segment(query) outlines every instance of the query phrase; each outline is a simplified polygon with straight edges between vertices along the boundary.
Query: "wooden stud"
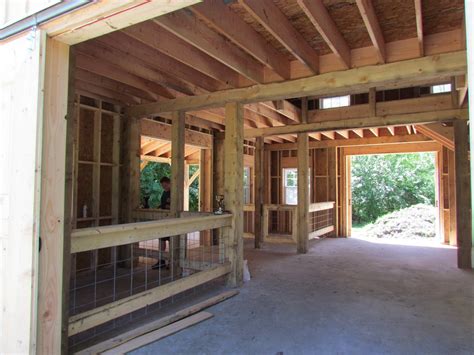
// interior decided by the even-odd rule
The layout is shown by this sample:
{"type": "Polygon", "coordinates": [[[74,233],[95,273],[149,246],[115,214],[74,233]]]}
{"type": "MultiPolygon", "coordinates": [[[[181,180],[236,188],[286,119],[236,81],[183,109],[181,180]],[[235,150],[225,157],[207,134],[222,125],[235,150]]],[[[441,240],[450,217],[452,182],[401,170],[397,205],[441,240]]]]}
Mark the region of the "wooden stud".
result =
{"type": "Polygon", "coordinates": [[[455,167],[456,189],[456,231],[457,237],[458,259],[457,263],[459,268],[468,269],[472,267],[471,255],[472,241],[471,211],[470,186],[469,148],[468,126],[465,121],[457,120],[454,123],[455,149],[455,167]]]}
{"type": "Polygon", "coordinates": [[[370,88],[369,91],[369,117],[375,117],[377,116],[376,105],[376,88],[370,88]]]}
{"type": "Polygon", "coordinates": [[[423,27],[423,21],[422,4],[422,0],[414,0],[415,12],[416,19],[417,35],[419,51],[419,56],[424,56],[424,48],[423,27]]]}
{"type": "Polygon", "coordinates": [[[456,234],[457,230],[456,223],[456,189],[455,166],[455,158],[454,151],[448,151],[448,178],[449,200],[449,219],[450,223],[449,228],[449,245],[455,246],[457,241],[456,240],[456,234]]]}
{"type": "Polygon", "coordinates": [[[237,103],[229,103],[225,105],[226,119],[226,125],[224,145],[224,200],[226,209],[232,214],[232,226],[226,230],[227,241],[228,245],[228,258],[231,263],[232,269],[228,279],[228,285],[234,287],[241,285],[243,278],[243,109],[241,104],[237,103]]]}
{"type": "Polygon", "coordinates": [[[263,239],[262,220],[262,216],[264,192],[265,178],[263,170],[264,168],[264,155],[264,142],[262,137],[256,138],[254,167],[255,171],[255,194],[254,205],[255,203],[254,222],[255,248],[260,248],[261,243],[263,239]]]}

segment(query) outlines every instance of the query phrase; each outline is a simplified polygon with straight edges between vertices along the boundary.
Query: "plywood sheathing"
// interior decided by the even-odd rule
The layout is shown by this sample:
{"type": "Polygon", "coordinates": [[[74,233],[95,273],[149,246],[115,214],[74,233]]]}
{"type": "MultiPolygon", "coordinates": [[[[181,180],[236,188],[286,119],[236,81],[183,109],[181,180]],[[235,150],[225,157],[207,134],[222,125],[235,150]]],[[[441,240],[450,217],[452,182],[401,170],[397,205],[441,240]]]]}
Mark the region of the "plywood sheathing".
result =
{"type": "Polygon", "coordinates": [[[450,31],[461,27],[464,20],[464,0],[422,0],[423,28],[424,36],[442,32],[450,31]]]}

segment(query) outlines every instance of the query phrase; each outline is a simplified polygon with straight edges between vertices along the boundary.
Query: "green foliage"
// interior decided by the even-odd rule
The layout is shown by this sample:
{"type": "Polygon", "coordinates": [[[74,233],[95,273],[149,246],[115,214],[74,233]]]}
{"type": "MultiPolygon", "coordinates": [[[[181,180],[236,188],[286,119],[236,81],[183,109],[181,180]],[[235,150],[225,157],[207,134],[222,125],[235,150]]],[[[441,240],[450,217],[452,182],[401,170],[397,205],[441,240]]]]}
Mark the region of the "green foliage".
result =
{"type": "MultiPolygon", "coordinates": [[[[159,181],[163,176],[171,177],[171,166],[166,163],[149,162],[141,172],[140,179],[140,194],[142,205],[148,197],[148,204],[150,208],[159,208],[161,196],[163,192],[163,190],[159,181]]],[[[189,191],[190,192],[189,207],[189,211],[198,211],[199,207],[199,183],[197,178],[191,185],[189,191]]],[[[199,167],[196,165],[190,165],[190,178],[199,167]]]]}
{"type": "Polygon", "coordinates": [[[379,155],[356,156],[352,158],[352,200],[353,222],[359,224],[374,222],[377,218],[389,213],[420,203],[434,205],[435,199],[435,176],[434,153],[418,153],[416,154],[401,154],[379,155]]]}

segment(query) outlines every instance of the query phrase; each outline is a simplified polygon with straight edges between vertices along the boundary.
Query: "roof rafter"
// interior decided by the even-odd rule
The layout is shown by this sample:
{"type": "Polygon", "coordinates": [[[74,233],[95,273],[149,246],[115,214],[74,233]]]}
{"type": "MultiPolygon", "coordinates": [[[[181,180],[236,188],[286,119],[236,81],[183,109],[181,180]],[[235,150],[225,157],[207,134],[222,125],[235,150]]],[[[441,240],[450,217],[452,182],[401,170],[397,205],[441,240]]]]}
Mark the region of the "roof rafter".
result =
{"type": "Polygon", "coordinates": [[[415,11],[416,19],[417,34],[419,50],[419,54],[420,56],[424,56],[424,46],[423,29],[423,25],[422,4],[422,0],[414,0],[415,11]]]}
{"type": "Polygon", "coordinates": [[[290,79],[290,63],[288,59],[271,45],[256,31],[220,0],[209,0],[204,3],[191,7],[191,11],[208,22],[211,23],[212,27],[231,40],[237,45],[263,64],[269,67],[284,79],[290,79]]]}
{"type": "Polygon", "coordinates": [[[344,64],[347,68],[351,68],[351,51],[347,43],[337,27],[323,3],[322,0],[297,0],[298,4],[323,38],[332,51],[344,64]]]}
{"type": "Polygon", "coordinates": [[[356,2],[363,20],[367,29],[368,33],[375,48],[378,56],[379,63],[386,63],[385,43],[381,29],[372,4],[371,0],[356,0],[356,2]]]}
{"type": "Polygon", "coordinates": [[[191,45],[195,47],[249,79],[257,83],[264,83],[264,76],[263,65],[258,62],[240,49],[201,22],[191,13],[183,11],[179,11],[174,13],[156,18],[154,22],[163,27],[191,45]]]}
{"type": "Polygon", "coordinates": [[[274,3],[270,0],[239,0],[239,3],[269,32],[297,59],[308,67],[316,75],[319,71],[319,55],[305,40],[300,33],[296,30],[288,19],[274,3]]]}

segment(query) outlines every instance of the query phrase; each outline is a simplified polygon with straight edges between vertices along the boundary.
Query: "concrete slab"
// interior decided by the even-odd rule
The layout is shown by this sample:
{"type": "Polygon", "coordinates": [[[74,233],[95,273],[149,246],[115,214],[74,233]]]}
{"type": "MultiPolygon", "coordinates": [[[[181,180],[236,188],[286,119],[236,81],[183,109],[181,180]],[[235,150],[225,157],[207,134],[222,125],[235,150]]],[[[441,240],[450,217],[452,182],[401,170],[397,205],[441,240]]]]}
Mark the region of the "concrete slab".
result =
{"type": "Polygon", "coordinates": [[[267,247],[261,250],[251,250],[251,242],[246,242],[246,254],[253,279],[242,288],[240,295],[209,309],[214,318],[170,337],[137,350],[133,354],[334,354],[472,354],[474,347],[474,272],[456,269],[456,249],[379,244],[357,239],[327,239],[311,243],[310,253],[303,255],[296,255],[292,246],[267,247]]]}

